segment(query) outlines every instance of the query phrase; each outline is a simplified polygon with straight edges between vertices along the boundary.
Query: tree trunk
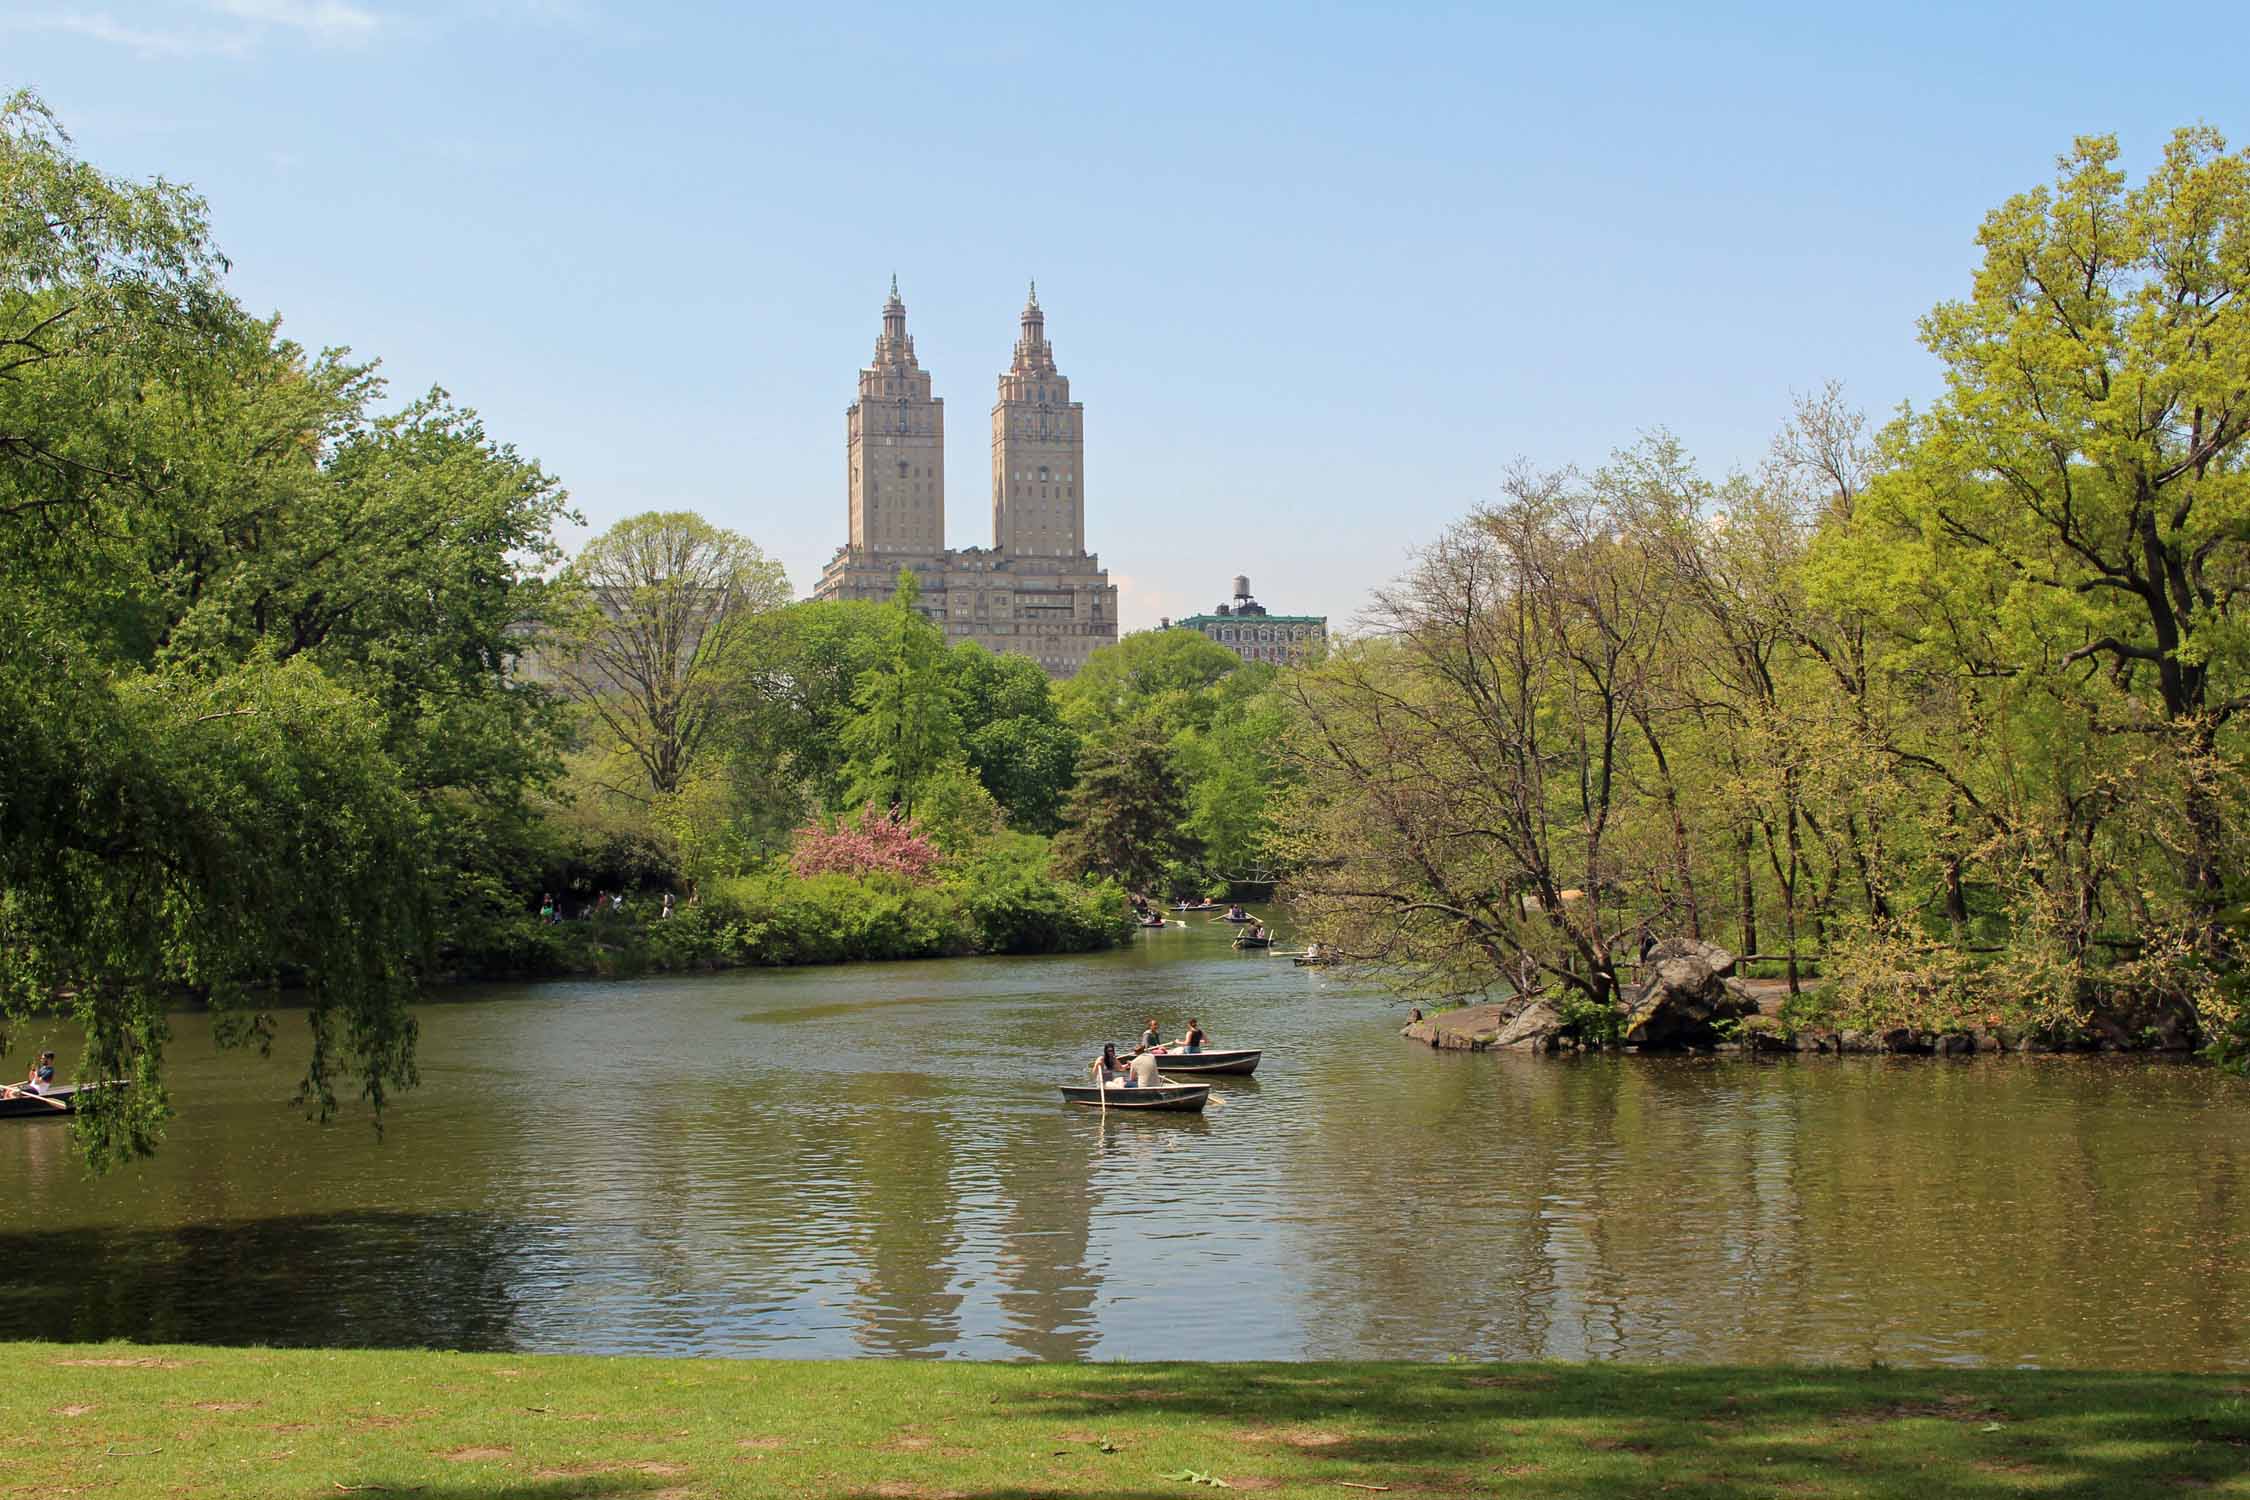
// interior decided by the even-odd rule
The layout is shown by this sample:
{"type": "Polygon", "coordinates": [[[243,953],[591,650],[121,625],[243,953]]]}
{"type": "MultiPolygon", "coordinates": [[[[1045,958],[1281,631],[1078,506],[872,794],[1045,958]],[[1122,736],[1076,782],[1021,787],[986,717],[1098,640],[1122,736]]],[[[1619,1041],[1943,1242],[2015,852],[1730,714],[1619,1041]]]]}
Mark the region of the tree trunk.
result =
{"type": "Polygon", "coordinates": [[[1784,914],[1786,943],[1786,972],[1789,994],[1794,997],[1800,993],[1798,962],[1798,907],[1797,894],[1801,871],[1798,815],[1792,790],[1785,779],[1785,793],[1790,799],[1786,823],[1787,876],[1783,883],[1784,914]]]}
{"type": "Polygon", "coordinates": [[[1958,821],[1958,798],[1948,798],[1947,827],[1950,836],[1944,867],[1944,908],[1955,948],[1965,947],[1968,914],[1962,879],[1962,860],[1956,844],[1958,821]]]}
{"type": "Polygon", "coordinates": [[[1746,822],[1742,827],[1737,844],[1736,888],[1741,936],[1741,950],[1745,956],[1758,951],[1758,933],[1755,888],[1752,859],[1753,831],[1746,822]]]}

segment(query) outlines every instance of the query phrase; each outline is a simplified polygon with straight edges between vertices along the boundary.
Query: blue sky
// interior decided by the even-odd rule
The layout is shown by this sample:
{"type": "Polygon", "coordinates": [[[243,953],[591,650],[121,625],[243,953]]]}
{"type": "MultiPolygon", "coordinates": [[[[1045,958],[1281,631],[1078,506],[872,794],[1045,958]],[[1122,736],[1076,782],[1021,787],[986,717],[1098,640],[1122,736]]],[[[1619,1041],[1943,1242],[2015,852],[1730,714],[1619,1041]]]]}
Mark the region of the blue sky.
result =
{"type": "Polygon", "coordinates": [[[588,0],[0,0],[0,85],[37,87],[99,166],[190,181],[208,196],[238,294],[301,341],[381,356],[398,397],[441,383],[565,481],[595,526],[645,508],[693,508],[760,541],[803,591],[845,532],[843,415],[895,270],[922,360],[948,404],[948,541],[988,544],[989,411],[1029,277],[1037,276],[1057,359],[1087,407],[1088,536],[1121,587],[1127,627],[1210,606],[1243,571],[1270,608],[1348,618],[1409,553],[1492,491],[1511,460],[1587,464],[1663,424],[1715,470],[1754,463],[1796,391],[1836,378],[1876,412],[1936,387],[1914,321],[1967,286],[1978,220],[2007,195],[2044,181],[2075,133],[2117,132],[2136,167],[2182,122],[2250,135],[2239,69],[2144,65],[2110,7],[1817,7],[819,6],[784,9],[588,0]]]}

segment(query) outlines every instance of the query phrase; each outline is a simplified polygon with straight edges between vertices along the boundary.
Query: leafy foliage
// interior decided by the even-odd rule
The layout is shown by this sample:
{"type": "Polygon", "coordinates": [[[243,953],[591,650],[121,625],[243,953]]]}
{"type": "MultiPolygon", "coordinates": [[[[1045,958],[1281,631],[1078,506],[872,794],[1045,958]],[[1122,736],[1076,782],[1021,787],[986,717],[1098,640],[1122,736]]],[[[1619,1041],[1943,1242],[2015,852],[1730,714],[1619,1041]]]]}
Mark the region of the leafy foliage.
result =
{"type": "Polygon", "coordinates": [[[314,1113],[328,1113],[346,1076],[374,1106],[412,1078],[412,1025],[403,1008],[415,973],[451,919],[478,903],[530,829],[529,796],[553,770],[557,723],[543,693],[511,674],[525,626],[541,617],[561,491],[439,393],[378,416],[379,381],[338,351],[310,358],[226,296],[200,201],[177,187],[109,179],[72,155],[67,138],[34,99],[18,95],[0,114],[0,613],[14,622],[0,649],[0,719],[10,742],[0,790],[0,1013],[21,1021],[66,1011],[87,1030],[83,1074],[131,1079],[80,1116],[81,1140],[97,1165],[153,1148],[165,1110],[160,1071],[165,1005],[183,991],[212,1001],[225,1040],[263,1040],[274,1021],[251,1006],[262,984],[301,984],[315,1043],[301,1092],[314,1113]]]}

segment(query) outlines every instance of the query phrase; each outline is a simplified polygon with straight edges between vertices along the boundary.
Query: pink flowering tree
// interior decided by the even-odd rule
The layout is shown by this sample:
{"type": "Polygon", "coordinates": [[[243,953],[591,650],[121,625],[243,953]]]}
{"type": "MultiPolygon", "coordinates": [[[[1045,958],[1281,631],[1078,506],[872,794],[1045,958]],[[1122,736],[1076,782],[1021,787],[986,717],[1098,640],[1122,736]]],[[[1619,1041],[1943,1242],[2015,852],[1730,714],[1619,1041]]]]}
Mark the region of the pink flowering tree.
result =
{"type": "Polygon", "coordinates": [[[813,822],[799,829],[794,836],[792,870],[801,877],[830,873],[860,876],[877,873],[898,874],[918,883],[931,879],[943,857],[940,848],[921,832],[915,819],[908,818],[894,821],[868,805],[856,819],[841,820],[832,828],[813,822]]]}

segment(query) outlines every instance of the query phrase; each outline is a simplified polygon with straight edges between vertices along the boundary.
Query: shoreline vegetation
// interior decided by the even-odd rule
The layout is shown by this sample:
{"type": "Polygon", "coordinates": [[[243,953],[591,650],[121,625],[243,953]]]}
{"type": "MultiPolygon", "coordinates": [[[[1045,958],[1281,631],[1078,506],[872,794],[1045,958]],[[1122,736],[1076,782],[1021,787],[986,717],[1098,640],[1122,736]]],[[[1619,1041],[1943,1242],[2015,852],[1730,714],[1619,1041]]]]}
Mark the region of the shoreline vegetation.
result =
{"type": "Polygon", "coordinates": [[[1094,952],[1127,942],[1136,930],[1126,894],[1113,885],[1085,886],[1045,880],[1026,870],[1013,882],[921,885],[893,876],[773,875],[723,883],[709,899],[659,918],[651,908],[550,923],[526,914],[497,918],[478,929],[473,943],[447,955],[432,983],[570,977],[628,978],[639,974],[937,958],[1094,952]]]}
{"type": "Polygon", "coordinates": [[[2124,1500],[2239,1483],[2250,1444],[2250,1407],[2240,1376],[2007,1370],[1446,1363],[988,1364],[886,1360],[814,1362],[10,1343],[16,1377],[0,1400],[0,1427],[36,1439],[34,1468],[0,1484],[0,1493],[167,1494],[186,1500],[404,1493],[501,1500],[829,1495],[911,1500],[1013,1496],[1488,1494],[1548,1500],[1660,1492],[1685,1499],[1823,1493],[1920,1500],[1940,1474],[1945,1495],[2089,1494],[2124,1500]]]}

